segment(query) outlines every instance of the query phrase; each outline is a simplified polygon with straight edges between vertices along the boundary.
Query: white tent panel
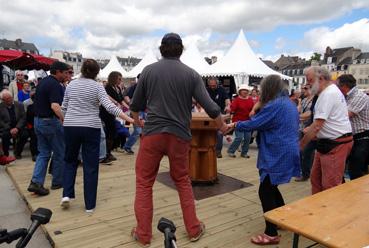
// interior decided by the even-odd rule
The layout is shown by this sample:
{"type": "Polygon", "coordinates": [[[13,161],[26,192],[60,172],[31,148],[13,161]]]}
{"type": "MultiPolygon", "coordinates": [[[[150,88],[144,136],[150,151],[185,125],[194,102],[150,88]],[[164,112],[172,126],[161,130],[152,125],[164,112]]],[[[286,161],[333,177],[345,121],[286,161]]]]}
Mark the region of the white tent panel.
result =
{"type": "Polygon", "coordinates": [[[158,61],[154,54],[152,50],[150,49],[143,58],[133,69],[128,72],[127,73],[127,77],[131,78],[135,78],[139,73],[141,73],[144,68],[148,65],[154,63],[158,61]]]}
{"type": "Polygon", "coordinates": [[[204,75],[209,76],[232,76],[239,75],[236,84],[242,84],[245,78],[248,82],[248,76],[264,77],[271,74],[276,74],[280,75],[284,79],[290,79],[290,77],[284,75],[278,72],[273,70],[266,65],[260,60],[252,50],[248,43],[246,39],[243,31],[241,30],[236,40],[225,56],[217,62],[211,65],[209,69],[204,75]]]}
{"type": "Polygon", "coordinates": [[[193,43],[186,49],[185,50],[180,59],[183,63],[197,71],[197,72],[201,74],[207,72],[209,69],[210,65],[206,62],[204,58],[200,53],[195,43],[193,43]]]}
{"type": "Polygon", "coordinates": [[[120,72],[123,76],[123,77],[127,75],[127,73],[124,69],[120,64],[116,56],[114,55],[113,54],[108,64],[101,70],[100,69],[99,78],[106,79],[108,78],[108,76],[112,71],[116,71],[120,72]]]}

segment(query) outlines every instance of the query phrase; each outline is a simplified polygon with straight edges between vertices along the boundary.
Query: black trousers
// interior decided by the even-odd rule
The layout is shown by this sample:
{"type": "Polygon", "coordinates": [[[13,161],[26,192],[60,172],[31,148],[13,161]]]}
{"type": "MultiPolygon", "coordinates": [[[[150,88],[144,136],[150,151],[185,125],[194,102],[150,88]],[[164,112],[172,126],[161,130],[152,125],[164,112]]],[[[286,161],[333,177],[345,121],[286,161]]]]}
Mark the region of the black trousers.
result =
{"type": "MultiPolygon", "coordinates": [[[[260,183],[259,190],[259,197],[262,205],[263,211],[264,213],[274,209],[282,206],[285,205],[283,198],[278,188],[278,185],[272,185],[270,179],[269,175],[265,177],[264,181],[260,183]]],[[[264,233],[270,236],[277,236],[278,234],[277,230],[277,226],[271,222],[265,221],[266,225],[266,227],[264,233]]]]}
{"type": "Polygon", "coordinates": [[[369,139],[355,139],[353,145],[351,152],[348,159],[348,170],[350,177],[351,181],[362,176],[368,173],[368,169],[369,147],[369,139]]]}
{"type": "Polygon", "coordinates": [[[13,138],[10,132],[10,130],[4,131],[4,133],[2,135],[3,151],[5,156],[9,156],[9,151],[11,142],[13,139],[14,155],[21,155],[22,152],[25,144],[26,143],[28,138],[28,134],[27,130],[23,129],[21,131],[20,129],[16,137],[13,138]]]}

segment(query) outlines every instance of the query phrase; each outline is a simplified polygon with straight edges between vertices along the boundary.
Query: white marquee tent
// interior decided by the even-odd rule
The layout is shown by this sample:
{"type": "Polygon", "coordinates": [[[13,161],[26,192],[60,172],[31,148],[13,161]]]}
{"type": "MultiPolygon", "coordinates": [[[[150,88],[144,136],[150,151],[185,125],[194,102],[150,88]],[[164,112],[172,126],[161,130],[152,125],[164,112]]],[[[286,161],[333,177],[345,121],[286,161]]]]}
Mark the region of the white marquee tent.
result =
{"type": "Polygon", "coordinates": [[[127,73],[127,77],[131,78],[135,78],[139,73],[141,73],[145,66],[146,67],[148,65],[158,61],[158,60],[151,49],[148,50],[148,51],[141,61],[133,68],[128,72],[127,73]]]}
{"type": "Polygon", "coordinates": [[[99,78],[106,79],[107,79],[109,74],[113,71],[117,71],[121,73],[123,76],[124,78],[127,74],[127,73],[124,69],[120,64],[116,56],[114,55],[113,54],[108,64],[101,70],[100,69],[99,78]]]}
{"type": "Polygon", "coordinates": [[[207,76],[234,76],[235,82],[237,87],[242,84],[248,84],[250,76],[260,77],[264,77],[271,74],[278,74],[284,79],[290,80],[291,78],[271,69],[259,59],[250,47],[246,39],[243,31],[241,30],[236,40],[225,56],[217,62],[210,66],[209,70],[202,75],[207,76]]]}
{"type": "Polygon", "coordinates": [[[185,50],[180,59],[183,63],[197,71],[198,73],[202,74],[208,71],[210,66],[201,55],[195,43],[193,43],[187,48],[185,50]]]}

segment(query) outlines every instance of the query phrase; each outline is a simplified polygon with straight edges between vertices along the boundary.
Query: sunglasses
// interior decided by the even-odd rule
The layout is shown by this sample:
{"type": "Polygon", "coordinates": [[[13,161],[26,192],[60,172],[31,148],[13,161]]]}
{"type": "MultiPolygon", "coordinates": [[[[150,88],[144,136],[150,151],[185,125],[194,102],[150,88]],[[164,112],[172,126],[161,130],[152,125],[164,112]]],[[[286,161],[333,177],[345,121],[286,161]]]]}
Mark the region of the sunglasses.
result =
{"type": "Polygon", "coordinates": [[[74,71],[68,71],[69,74],[74,74],[74,71]]]}

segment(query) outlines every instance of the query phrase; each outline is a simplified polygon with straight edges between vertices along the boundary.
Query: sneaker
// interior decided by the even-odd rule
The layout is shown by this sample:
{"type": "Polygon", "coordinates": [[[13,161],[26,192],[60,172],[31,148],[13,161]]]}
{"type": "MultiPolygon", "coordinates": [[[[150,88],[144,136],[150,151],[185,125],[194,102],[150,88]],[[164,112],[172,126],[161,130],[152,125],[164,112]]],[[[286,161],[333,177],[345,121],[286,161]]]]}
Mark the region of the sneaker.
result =
{"type": "Polygon", "coordinates": [[[35,162],[37,158],[37,156],[32,156],[32,161],[35,162]]]}
{"type": "Polygon", "coordinates": [[[134,153],[131,149],[125,148],[124,147],[125,152],[129,155],[133,155],[134,153]]]}
{"type": "Polygon", "coordinates": [[[94,212],[94,208],[92,209],[86,209],[85,212],[91,214],[94,212]]]}
{"type": "Polygon", "coordinates": [[[43,187],[44,186],[38,183],[35,183],[31,181],[31,182],[27,190],[30,192],[32,192],[40,196],[44,196],[49,194],[49,190],[43,187]]]}
{"type": "Polygon", "coordinates": [[[6,165],[16,160],[16,158],[15,157],[2,155],[1,157],[0,155],[0,165],[6,165]]]}
{"type": "Polygon", "coordinates": [[[234,153],[230,153],[229,151],[228,156],[232,158],[236,158],[236,155],[234,153]]]}
{"type": "Polygon", "coordinates": [[[116,161],[118,159],[116,157],[111,154],[108,154],[107,157],[108,160],[112,161],[116,161]]]}
{"type": "Polygon", "coordinates": [[[246,154],[241,154],[240,156],[244,158],[250,158],[250,156],[246,154]]]}
{"type": "Polygon", "coordinates": [[[190,237],[190,241],[192,242],[196,242],[197,241],[204,235],[205,231],[205,224],[202,222],[200,222],[200,230],[198,234],[192,237],[190,237]]]}
{"type": "Polygon", "coordinates": [[[119,148],[116,149],[116,152],[122,153],[126,153],[125,152],[124,148],[119,147],[119,148]]]}
{"type": "Polygon", "coordinates": [[[106,156],[105,158],[100,160],[99,163],[107,165],[111,165],[112,163],[111,159],[110,161],[106,156]]]}
{"type": "Polygon", "coordinates": [[[50,188],[52,190],[56,190],[62,188],[63,186],[59,184],[52,184],[50,188]]]}
{"type": "Polygon", "coordinates": [[[310,177],[300,176],[298,177],[296,177],[295,180],[297,182],[303,182],[308,180],[309,178],[310,177]]]}
{"type": "Polygon", "coordinates": [[[217,158],[222,158],[222,153],[221,152],[217,152],[216,154],[217,158]]]}
{"type": "Polygon", "coordinates": [[[131,237],[142,247],[148,247],[150,246],[150,242],[144,242],[139,239],[137,234],[136,232],[136,228],[133,228],[131,232],[131,237]]]}
{"type": "Polygon", "coordinates": [[[72,200],[68,197],[63,197],[60,204],[63,209],[68,209],[70,206],[70,200],[72,200]]]}

